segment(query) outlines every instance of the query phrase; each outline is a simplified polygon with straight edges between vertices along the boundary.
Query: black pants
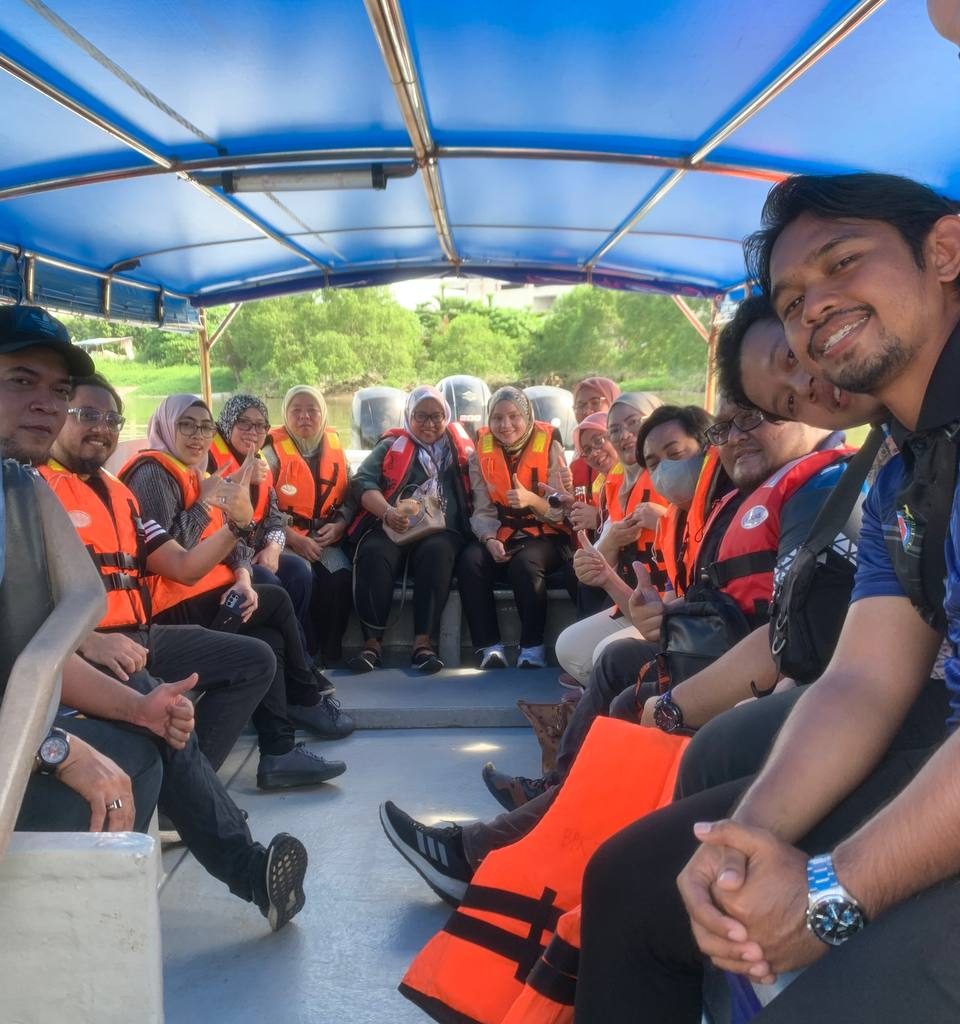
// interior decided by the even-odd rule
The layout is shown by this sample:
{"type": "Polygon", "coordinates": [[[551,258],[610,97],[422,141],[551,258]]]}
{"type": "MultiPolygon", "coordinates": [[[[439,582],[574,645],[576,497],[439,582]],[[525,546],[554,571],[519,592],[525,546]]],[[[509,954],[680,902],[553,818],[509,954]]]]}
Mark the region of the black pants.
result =
{"type": "MultiPolygon", "coordinates": [[[[163,768],[157,746],[149,736],[129,730],[116,723],[94,719],[59,716],[55,724],[83,740],[116,763],[130,778],[134,798],[136,831],[146,832],[161,791],[163,768]]],[[[30,776],[16,824],[16,831],[44,832],[49,831],[89,831],[91,812],[86,799],[53,776],[36,774],[30,776]]]]}
{"type": "MultiPolygon", "coordinates": [[[[700,1024],[702,1008],[703,962],[693,939],[685,909],[676,886],[676,876],[697,848],[692,824],[726,817],[751,780],[747,776],[689,796],[636,822],[603,844],[587,865],[583,890],[582,946],[577,987],[576,1018],[579,1024],[634,1022],[641,1011],[645,1024],[700,1024]]],[[[811,854],[829,851],[910,782],[937,744],[943,740],[946,705],[943,684],[931,684],[923,693],[878,768],[797,845],[811,854]],[[938,705],[941,712],[938,725],[934,725],[938,705]]],[[[775,715],[775,706],[760,707],[774,696],[730,713],[752,711],[739,721],[748,743],[752,726],[764,725],[766,747],[758,738],[755,745],[761,759],[784,717],[775,715]]],[[[859,993],[861,985],[847,977],[848,994],[859,993]]],[[[784,699],[782,708],[793,706],[784,699]]]]}
{"type": "Polygon", "coordinates": [[[196,736],[201,750],[216,770],[222,765],[254,710],[263,698],[276,672],[276,659],[271,649],[263,642],[254,638],[210,630],[200,626],[169,626],[155,625],[148,631],[127,632],[127,636],[149,649],[146,674],[166,682],[175,682],[196,671],[199,677],[194,692],[204,696],[196,705],[196,736]]]}
{"type": "MultiPolygon", "coordinates": [[[[616,698],[624,691],[634,687],[641,668],[655,656],[659,647],[636,639],[624,639],[609,644],[595,663],[587,686],[561,739],[558,749],[556,768],[558,780],[566,777],[595,718],[607,714],[616,698]]],[[[619,716],[631,721],[631,717],[626,711],[626,705],[622,705],[619,716]]]]}
{"type": "Polygon", "coordinates": [[[431,534],[409,545],[398,546],[377,526],[364,535],[357,547],[354,564],[355,597],[364,637],[381,639],[389,620],[394,586],[406,557],[408,575],[413,581],[413,614],[415,635],[438,636],[441,615],[449,594],[455,564],[464,540],[460,534],[447,530],[431,534]]]}
{"type": "Polygon", "coordinates": [[[507,549],[513,555],[508,563],[496,563],[485,546],[473,541],[465,547],[457,563],[457,577],[464,613],[468,621],[473,647],[477,650],[501,642],[493,590],[496,582],[508,581],[513,591],[521,626],[520,647],[534,647],[543,644],[547,609],[547,576],[563,565],[568,553],[566,541],[561,537],[528,538],[518,543],[508,542],[507,549]]]}
{"type": "MultiPolygon", "coordinates": [[[[294,748],[295,730],[287,714],[287,702],[311,706],[319,701],[319,688],[309,665],[290,597],[283,588],[269,585],[256,585],[260,605],[249,620],[240,626],[240,635],[262,640],[272,649],[276,660],[275,671],[269,687],[252,716],[259,740],[261,754],[284,754],[294,748]]],[[[157,616],[158,624],[191,624],[207,626],[212,622],[219,608],[222,591],[211,591],[183,602],[157,616]]]]}
{"type": "Polygon", "coordinates": [[[251,576],[254,584],[282,586],[289,595],[297,619],[305,649],[309,650],[310,605],[313,587],[313,576],[309,562],[292,552],[284,550],[279,557],[278,571],[274,573],[259,564],[251,566],[251,576]]]}
{"type": "Polygon", "coordinates": [[[310,614],[312,630],[316,640],[317,652],[325,668],[332,666],[342,660],[342,641],[348,625],[353,606],[352,585],[352,573],[348,567],[332,573],[318,561],[312,564],[313,582],[310,614]]]}

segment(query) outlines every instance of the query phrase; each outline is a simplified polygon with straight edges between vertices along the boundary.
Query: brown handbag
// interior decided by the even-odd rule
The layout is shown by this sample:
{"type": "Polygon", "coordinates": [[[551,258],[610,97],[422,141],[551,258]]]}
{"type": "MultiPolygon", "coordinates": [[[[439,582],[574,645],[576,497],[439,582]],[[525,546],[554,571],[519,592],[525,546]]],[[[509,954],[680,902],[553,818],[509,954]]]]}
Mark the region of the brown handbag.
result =
{"type": "Polygon", "coordinates": [[[532,703],[518,698],[517,707],[531,725],[541,749],[542,772],[545,774],[554,770],[556,766],[556,759],[559,742],[568,724],[576,705],[570,701],[562,701],[558,703],[532,703]]]}

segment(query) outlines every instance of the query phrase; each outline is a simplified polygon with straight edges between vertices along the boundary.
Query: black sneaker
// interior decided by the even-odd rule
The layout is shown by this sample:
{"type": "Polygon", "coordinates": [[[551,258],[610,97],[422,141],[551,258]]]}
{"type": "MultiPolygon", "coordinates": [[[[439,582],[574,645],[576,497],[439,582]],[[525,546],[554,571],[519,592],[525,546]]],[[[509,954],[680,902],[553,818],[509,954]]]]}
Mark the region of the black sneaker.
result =
{"type": "Polygon", "coordinates": [[[261,755],[257,772],[257,786],[261,789],[276,789],[318,784],[328,781],[344,773],[347,767],[343,761],[329,761],[307,749],[303,743],[299,743],[288,753],[280,755],[261,755]]]}
{"type": "Polygon", "coordinates": [[[482,778],[490,793],[508,811],[518,808],[551,788],[552,783],[545,778],[532,779],[519,776],[510,776],[503,772],[498,771],[492,763],[488,762],[482,767],[482,778]]]}
{"type": "Polygon", "coordinates": [[[452,906],[458,906],[473,875],[473,870],[466,861],[463,849],[461,827],[453,823],[431,826],[423,825],[398,808],[393,802],[387,801],[380,806],[380,820],[387,837],[400,854],[412,865],[435,893],[452,906]]]}
{"type": "Polygon", "coordinates": [[[308,860],[307,851],[299,840],[285,833],[279,833],[268,846],[265,874],[266,903],[259,908],[268,921],[272,930],[277,931],[290,921],[305,905],[305,897],[303,886],[308,860]]]}
{"type": "Polygon", "coordinates": [[[349,735],[355,730],[355,723],[349,715],[341,710],[341,704],[331,696],[323,696],[316,705],[308,706],[288,704],[287,710],[288,716],[294,724],[301,726],[312,731],[321,739],[340,739],[349,735]]]}

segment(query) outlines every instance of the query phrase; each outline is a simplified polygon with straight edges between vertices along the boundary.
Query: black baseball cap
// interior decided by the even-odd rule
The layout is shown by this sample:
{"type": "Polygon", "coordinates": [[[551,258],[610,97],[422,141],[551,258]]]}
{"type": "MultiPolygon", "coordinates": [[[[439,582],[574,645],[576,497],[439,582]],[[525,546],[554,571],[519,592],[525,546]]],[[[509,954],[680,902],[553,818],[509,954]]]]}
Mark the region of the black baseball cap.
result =
{"type": "Polygon", "coordinates": [[[0,306],[0,353],[10,353],[30,347],[44,347],[53,349],[61,354],[66,362],[69,374],[73,377],[86,377],[95,372],[94,362],[84,350],[72,344],[66,327],[41,307],[26,305],[0,306]]]}

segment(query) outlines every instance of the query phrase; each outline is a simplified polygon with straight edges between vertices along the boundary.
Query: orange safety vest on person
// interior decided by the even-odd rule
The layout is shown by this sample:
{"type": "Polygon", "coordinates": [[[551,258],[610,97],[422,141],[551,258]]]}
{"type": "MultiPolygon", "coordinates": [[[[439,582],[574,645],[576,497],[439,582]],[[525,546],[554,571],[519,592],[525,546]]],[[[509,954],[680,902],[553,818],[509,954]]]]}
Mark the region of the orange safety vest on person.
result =
{"type": "MultiPolygon", "coordinates": [[[[622,506],[620,495],[625,473],[622,463],[618,462],[608,473],[604,482],[604,503],[609,519],[617,523],[635,510],[640,503],[649,502],[667,506],[668,502],[655,491],[648,471],[643,469],[628,496],[626,507],[622,506]]],[[[622,577],[635,586],[631,562],[640,561],[647,568],[653,584],[661,594],[666,590],[669,580],[655,548],[656,530],[642,529],[635,543],[624,547],[619,554],[617,567],[622,577]]]]}
{"type": "MultiPolygon", "coordinates": [[[[780,538],[780,520],[783,507],[792,495],[824,468],[842,459],[848,459],[856,450],[846,446],[820,451],[815,451],[792,461],[779,469],[744,500],[734,519],[726,529],[717,551],[717,559],[703,569],[710,584],[732,598],[751,622],[766,621],[774,587],[774,575],[780,538]]],[[[739,492],[733,491],[724,497],[715,507],[704,528],[704,537],[721,511],[739,492]]]]}
{"type": "Polygon", "coordinates": [[[669,505],[667,515],[662,518],[658,525],[655,544],[661,562],[677,596],[682,596],[693,582],[694,565],[704,534],[704,525],[714,503],[714,494],[718,478],[722,470],[716,446],[710,446],[706,452],[690,507],[684,510],[673,504],[669,505]]]}
{"type": "Polygon", "coordinates": [[[477,457],[480,470],[501,523],[496,535],[500,541],[505,542],[520,532],[530,537],[539,537],[548,534],[560,534],[568,532],[562,527],[541,521],[531,510],[511,508],[507,503],[507,491],[513,489],[513,476],[516,475],[522,485],[539,496],[538,484],[548,482],[551,443],[556,431],[550,424],[536,421],[530,438],[515,467],[511,470],[503,450],[488,427],[481,427],[477,433],[477,457]]]}
{"type": "MultiPolygon", "coordinates": [[[[409,478],[418,445],[414,438],[403,428],[391,428],[381,437],[394,439],[384,458],[381,469],[382,486],[381,492],[388,501],[402,490],[409,478]]],[[[451,421],[447,427],[447,436],[452,446],[467,506],[464,512],[469,517],[472,497],[472,490],[469,474],[469,458],[474,450],[473,440],[459,421],[451,421]]],[[[361,509],[347,531],[351,538],[361,532],[362,528],[372,520],[371,514],[361,509]]]]}
{"type": "MultiPolygon", "coordinates": [[[[190,598],[215,590],[226,588],[235,580],[231,569],[221,562],[195,584],[187,585],[159,576],[148,577],[153,613],[158,614],[190,598]]],[[[184,510],[190,508],[200,497],[200,476],[175,457],[164,451],[146,449],[133,456],[120,471],[120,478],[125,481],[134,468],[145,461],[155,461],[178,482],[184,510]]],[[[226,522],[223,512],[217,508],[208,508],[209,521],[198,539],[203,540],[221,528],[226,522]]]]}
{"type": "Polygon", "coordinates": [[[415,959],[402,980],[400,991],[436,1020],[498,1024],[521,993],[527,974],[542,954],[562,915],[580,905],[583,874],[588,861],[601,843],[639,817],[671,802],[678,766],[688,739],[607,717],[598,717],[593,723],[575,763],[555,801],[536,827],[519,841],[490,853],[478,868],[458,909],[415,959]]]}
{"type": "Polygon", "coordinates": [[[37,469],[63,506],[99,571],[107,593],[107,610],[97,629],[139,628],[149,624],[150,606],[139,506],[133,493],[118,479],[103,469],[98,472],[108,494],[110,506],[105,505],[100,495],[77,475],[55,460],[51,459],[37,469]]]}
{"type": "Polygon", "coordinates": [[[275,485],[279,508],[290,516],[290,526],[301,535],[315,532],[327,524],[347,496],[349,489],[349,475],[347,462],[339,435],[334,429],[326,427],[320,449],[316,477],[283,426],[272,428],[269,437],[279,464],[275,485]]]}
{"type": "MultiPolygon", "coordinates": [[[[240,464],[219,432],[214,435],[209,454],[216,468],[222,470],[223,477],[228,477],[240,471],[240,464]]],[[[269,498],[270,490],[273,485],[272,471],[268,467],[265,479],[259,484],[251,486],[251,495],[255,487],[257,493],[252,522],[258,525],[262,522],[269,509],[269,498]]]]}

